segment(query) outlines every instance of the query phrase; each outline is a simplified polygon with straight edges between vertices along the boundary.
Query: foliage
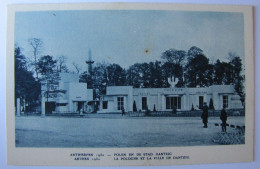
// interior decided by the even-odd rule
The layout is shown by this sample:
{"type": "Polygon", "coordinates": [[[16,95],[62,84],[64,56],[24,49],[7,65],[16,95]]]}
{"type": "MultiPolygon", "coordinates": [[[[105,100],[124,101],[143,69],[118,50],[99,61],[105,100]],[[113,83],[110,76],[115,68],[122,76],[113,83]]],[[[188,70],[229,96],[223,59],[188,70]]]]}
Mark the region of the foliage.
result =
{"type": "Polygon", "coordinates": [[[182,50],[171,49],[167,50],[164,52],[163,53],[161,57],[161,58],[166,60],[166,62],[175,64],[176,65],[181,65],[186,55],[186,52],[183,50],[182,50]]]}
{"type": "Polygon", "coordinates": [[[151,114],[151,111],[147,108],[145,111],[145,115],[148,116],[152,115],[151,114]]]}
{"type": "Polygon", "coordinates": [[[156,107],[154,103],[153,113],[154,112],[156,112],[156,107]]]}
{"type": "Polygon", "coordinates": [[[197,56],[198,55],[203,55],[203,50],[195,46],[193,46],[188,50],[187,54],[188,60],[189,60],[197,56]]]}
{"type": "Polygon", "coordinates": [[[220,62],[218,59],[214,65],[214,84],[219,85],[228,85],[232,84],[233,79],[232,74],[233,69],[231,64],[229,63],[224,62],[220,62]]]}
{"type": "Polygon", "coordinates": [[[47,99],[47,102],[49,98],[55,98],[59,97],[67,91],[63,90],[60,90],[59,87],[59,79],[60,81],[59,73],[56,69],[55,70],[56,66],[57,61],[52,58],[54,57],[47,55],[40,58],[37,64],[39,72],[41,75],[40,79],[41,81],[42,87],[44,87],[42,95],[47,99]]]}
{"type": "Polygon", "coordinates": [[[214,110],[215,108],[214,109],[213,99],[211,97],[209,104],[209,108],[210,110],[214,110]]]}
{"type": "Polygon", "coordinates": [[[209,64],[209,60],[206,56],[202,55],[198,55],[193,58],[190,59],[186,66],[186,70],[185,77],[186,83],[188,87],[205,87],[211,85],[212,83],[211,79],[213,71],[213,66],[209,64]]]}
{"type": "Polygon", "coordinates": [[[245,100],[244,83],[244,78],[241,74],[242,70],[242,65],[240,57],[236,56],[231,60],[230,64],[233,66],[233,72],[232,76],[234,81],[233,82],[235,90],[240,97],[240,99],[243,105],[244,105],[245,100]]]}
{"type": "Polygon", "coordinates": [[[108,86],[122,86],[126,85],[126,72],[122,67],[117,64],[112,64],[108,66],[107,65],[106,72],[108,86]]]}
{"type": "Polygon", "coordinates": [[[194,109],[194,105],[192,104],[191,112],[192,111],[196,110],[194,109]]]}
{"type": "Polygon", "coordinates": [[[68,66],[67,68],[66,62],[67,58],[66,57],[62,55],[63,56],[58,57],[57,60],[57,71],[60,72],[68,73],[69,71],[68,66]]]}
{"type": "Polygon", "coordinates": [[[137,112],[136,102],[134,100],[133,105],[133,112],[137,112]]]}
{"type": "MultiPolygon", "coordinates": [[[[33,74],[33,73],[27,70],[26,61],[25,57],[22,53],[20,47],[17,47],[16,46],[14,56],[15,54],[15,100],[19,97],[23,106],[27,105],[29,112],[33,105],[37,104],[38,97],[40,93],[40,86],[39,82],[34,79],[33,74]]],[[[16,100],[15,103],[16,105],[16,100]]]]}

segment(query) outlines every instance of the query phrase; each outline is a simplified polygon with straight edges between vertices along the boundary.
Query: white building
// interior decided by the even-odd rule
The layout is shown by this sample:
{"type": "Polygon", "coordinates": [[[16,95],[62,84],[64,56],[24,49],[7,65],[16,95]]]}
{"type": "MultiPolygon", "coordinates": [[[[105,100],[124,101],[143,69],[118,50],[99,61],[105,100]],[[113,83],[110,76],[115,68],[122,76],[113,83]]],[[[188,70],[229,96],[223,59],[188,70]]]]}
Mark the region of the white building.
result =
{"type": "MultiPolygon", "coordinates": [[[[152,111],[156,108],[156,111],[172,111],[174,107],[179,111],[188,111],[192,109],[199,109],[205,101],[209,105],[211,99],[212,99],[215,110],[219,110],[225,107],[228,109],[239,109],[243,107],[239,96],[235,94],[234,85],[213,85],[213,86],[202,88],[177,88],[173,87],[169,88],[134,88],[131,86],[111,86],[107,87],[106,94],[100,100],[98,113],[121,113],[123,108],[126,112],[133,111],[133,106],[135,101],[137,110],[145,111],[147,108],[152,111]]],[[[82,112],[91,113],[94,109],[94,105],[98,102],[93,100],[93,89],[87,89],[87,83],[79,83],[79,77],[77,74],[65,73],[60,73],[60,77],[58,89],[60,90],[64,90],[65,92],[54,98],[48,98],[48,101],[43,95],[46,90],[46,85],[42,85],[42,110],[42,114],[49,113],[84,113],[82,112]]]]}
{"type": "Polygon", "coordinates": [[[57,97],[53,98],[48,98],[48,102],[46,98],[43,94],[46,90],[46,85],[41,84],[43,85],[41,86],[42,94],[42,114],[49,113],[75,113],[90,112],[93,110],[93,106],[87,103],[89,103],[93,102],[93,90],[91,89],[87,89],[87,84],[85,83],[79,83],[79,76],[78,74],[66,73],[60,73],[59,76],[60,76],[59,85],[57,89],[59,90],[63,90],[66,92],[64,93],[59,93],[57,97]]]}
{"type": "Polygon", "coordinates": [[[219,110],[225,107],[228,109],[235,109],[242,108],[242,104],[239,96],[235,94],[234,85],[213,85],[213,86],[202,88],[134,88],[131,86],[115,86],[107,87],[107,92],[105,96],[101,99],[100,104],[100,108],[98,113],[120,113],[123,107],[126,112],[133,111],[133,105],[135,101],[137,109],[143,111],[147,108],[152,111],[154,108],[158,111],[173,111],[174,106],[180,111],[187,111],[192,109],[192,105],[196,110],[203,105],[203,102],[207,102],[208,106],[212,98],[215,110],[219,110]]]}

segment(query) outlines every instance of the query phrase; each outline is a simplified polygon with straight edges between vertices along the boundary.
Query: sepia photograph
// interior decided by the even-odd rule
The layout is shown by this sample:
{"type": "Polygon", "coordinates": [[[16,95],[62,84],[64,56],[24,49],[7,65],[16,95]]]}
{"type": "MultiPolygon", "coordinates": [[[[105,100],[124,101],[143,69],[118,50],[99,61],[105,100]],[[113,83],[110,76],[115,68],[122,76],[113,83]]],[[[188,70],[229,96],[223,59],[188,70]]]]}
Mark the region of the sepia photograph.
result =
{"type": "MultiPolygon", "coordinates": [[[[248,148],[246,161],[252,159],[253,119],[254,111],[247,111],[255,102],[251,100],[253,88],[247,85],[252,81],[253,67],[247,65],[253,61],[252,49],[245,46],[252,46],[250,24],[247,28],[245,23],[251,23],[252,7],[228,7],[223,9],[212,6],[206,10],[202,6],[192,7],[182,9],[172,6],[141,6],[136,4],[136,9],[128,4],[115,9],[95,4],[85,4],[76,6],[61,8],[57,5],[44,6],[41,10],[38,6],[9,6],[9,15],[13,27],[10,31],[13,38],[9,43],[13,66],[13,76],[12,100],[8,100],[12,107],[8,113],[12,122],[8,130],[14,132],[6,138],[12,140],[9,146],[21,153],[25,150],[45,151],[66,148],[71,159],[75,161],[91,161],[114,158],[111,163],[102,165],[121,165],[125,161],[131,161],[130,165],[139,164],[139,160],[152,161],[152,164],[140,164],[144,165],[154,165],[158,160],[165,161],[157,165],[174,164],[176,159],[184,161],[193,158],[187,152],[193,148],[198,149],[216,148],[220,150],[225,149],[248,148]],[[184,149],[186,153],[175,155],[173,151],[177,148],[184,149]],[[107,154],[104,148],[108,150],[107,154]]],[[[89,165],[87,162],[78,165],[89,165]]],[[[235,155],[236,151],[230,153],[235,155]]]]}

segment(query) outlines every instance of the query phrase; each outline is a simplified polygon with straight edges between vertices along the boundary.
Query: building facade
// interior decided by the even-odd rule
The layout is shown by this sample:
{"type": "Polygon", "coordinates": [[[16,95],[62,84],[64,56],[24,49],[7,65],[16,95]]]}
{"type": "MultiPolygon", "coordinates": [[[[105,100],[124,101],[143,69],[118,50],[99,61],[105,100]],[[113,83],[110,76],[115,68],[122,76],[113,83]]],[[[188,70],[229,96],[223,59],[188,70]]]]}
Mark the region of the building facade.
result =
{"type": "Polygon", "coordinates": [[[233,85],[217,85],[201,88],[177,88],[173,87],[167,88],[134,88],[131,86],[108,86],[105,95],[101,97],[98,101],[93,99],[93,89],[87,89],[87,83],[79,83],[79,77],[77,74],[65,73],[60,73],[60,78],[58,88],[59,90],[63,90],[64,92],[53,98],[46,98],[43,93],[46,91],[46,85],[42,85],[42,114],[63,113],[76,113],[80,114],[93,112],[96,106],[99,105],[97,113],[121,113],[124,108],[125,113],[134,111],[134,105],[137,111],[144,111],[148,109],[152,111],[173,111],[173,109],[177,109],[177,111],[188,111],[193,109],[197,110],[201,108],[205,101],[209,107],[211,101],[215,110],[220,110],[224,107],[228,109],[238,109],[243,108],[240,98],[235,92],[233,85]]]}
{"type": "Polygon", "coordinates": [[[59,84],[57,88],[59,90],[64,91],[64,93],[59,93],[57,97],[51,98],[46,98],[43,93],[46,92],[46,85],[44,84],[41,85],[42,95],[42,114],[63,113],[76,113],[91,112],[93,109],[93,105],[91,104],[93,101],[93,90],[91,89],[87,89],[87,84],[85,83],[79,83],[79,76],[78,74],[66,73],[60,73],[59,76],[59,84]]]}
{"type": "Polygon", "coordinates": [[[136,104],[137,111],[145,111],[146,109],[160,111],[171,111],[175,108],[179,111],[188,111],[193,108],[199,110],[205,101],[209,105],[211,99],[215,110],[219,110],[224,107],[228,109],[239,109],[243,107],[239,96],[235,94],[234,85],[213,85],[213,86],[202,88],[138,88],[134,88],[131,86],[115,86],[107,87],[107,91],[106,95],[101,98],[100,103],[100,107],[98,113],[121,113],[123,108],[126,112],[133,111],[134,104],[136,104]]]}

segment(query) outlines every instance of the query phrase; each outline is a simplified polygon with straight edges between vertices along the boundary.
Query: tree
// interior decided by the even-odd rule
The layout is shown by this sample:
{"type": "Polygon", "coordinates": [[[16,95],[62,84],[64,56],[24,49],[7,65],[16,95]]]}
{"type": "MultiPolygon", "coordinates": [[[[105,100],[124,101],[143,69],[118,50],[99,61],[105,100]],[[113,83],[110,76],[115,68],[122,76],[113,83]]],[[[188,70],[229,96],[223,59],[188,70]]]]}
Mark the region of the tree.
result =
{"type": "Polygon", "coordinates": [[[65,56],[61,56],[57,58],[57,71],[60,72],[68,73],[69,71],[67,66],[66,63],[67,58],[65,56]]]}
{"type": "Polygon", "coordinates": [[[134,100],[133,105],[133,112],[137,112],[136,102],[134,100]]]}
{"type": "Polygon", "coordinates": [[[33,52],[33,58],[32,65],[34,66],[34,70],[36,74],[36,78],[38,81],[39,77],[38,75],[39,73],[37,65],[39,55],[41,52],[43,45],[43,41],[41,39],[37,38],[32,38],[28,40],[29,45],[33,48],[32,54],[33,52]]]}
{"type": "Polygon", "coordinates": [[[154,103],[153,113],[154,112],[156,112],[156,107],[154,103]]]}
{"type": "Polygon", "coordinates": [[[241,73],[242,73],[242,61],[240,57],[239,56],[235,56],[231,61],[230,64],[232,65],[233,69],[232,78],[233,76],[233,82],[235,90],[240,97],[240,99],[243,105],[244,105],[245,100],[244,83],[244,78],[241,73]]]}
{"type": "Polygon", "coordinates": [[[209,104],[209,108],[210,110],[214,110],[215,108],[214,109],[213,99],[211,97],[209,104]]]}
{"type": "Polygon", "coordinates": [[[81,68],[77,63],[73,62],[72,64],[76,70],[76,73],[79,74],[81,70],[81,68]]]}
{"type": "Polygon", "coordinates": [[[224,62],[220,62],[218,59],[214,65],[214,84],[219,85],[229,85],[233,82],[232,73],[233,69],[231,64],[229,63],[224,62]]]}
{"type": "Polygon", "coordinates": [[[184,50],[168,49],[170,50],[166,50],[165,53],[164,51],[161,57],[162,59],[166,60],[166,62],[172,63],[177,65],[179,65],[177,64],[182,65],[182,63],[186,55],[186,52],[184,50]]]}
{"type": "MultiPolygon", "coordinates": [[[[108,85],[107,72],[107,64],[105,63],[97,63],[95,67],[93,69],[93,74],[92,72],[93,78],[92,76],[93,83],[92,81],[93,87],[97,93],[96,92],[95,97],[100,97],[100,95],[102,95],[106,94],[106,86],[108,85]]],[[[88,81],[89,84],[89,79],[88,81]]],[[[88,78],[90,79],[92,78],[88,78]]]]}
{"type": "Polygon", "coordinates": [[[192,46],[188,51],[187,53],[188,59],[189,60],[197,56],[198,55],[203,55],[203,50],[195,46],[192,46]]]}
{"type": "Polygon", "coordinates": [[[182,87],[184,86],[183,75],[183,68],[180,64],[176,64],[167,62],[162,65],[162,71],[163,83],[163,87],[168,87],[171,85],[168,83],[168,79],[169,77],[172,81],[173,79],[171,78],[178,78],[179,81],[178,82],[176,85],[176,87],[182,87]]]}
{"type": "Polygon", "coordinates": [[[192,104],[191,112],[192,111],[196,110],[194,109],[194,105],[192,104]]]}
{"type": "Polygon", "coordinates": [[[184,87],[183,74],[183,67],[184,63],[183,62],[185,58],[186,54],[186,51],[183,50],[169,49],[162,54],[161,58],[165,61],[162,67],[163,71],[164,82],[168,83],[168,78],[174,78],[178,78],[178,84],[176,84],[176,87],[184,87]]]}
{"type": "Polygon", "coordinates": [[[117,64],[112,64],[108,66],[107,67],[106,71],[107,75],[107,85],[110,86],[122,86],[126,85],[126,71],[121,67],[117,64]]]}
{"type": "Polygon", "coordinates": [[[60,81],[59,73],[56,69],[55,70],[56,66],[57,61],[52,58],[54,57],[47,55],[40,58],[37,64],[39,73],[41,74],[41,78],[40,78],[42,86],[43,88],[44,86],[43,94],[46,99],[47,99],[47,103],[49,98],[55,98],[59,97],[67,91],[63,90],[60,90],[59,87],[59,79],[60,81]]]}
{"type": "Polygon", "coordinates": [[[213,70],[213,66],[209,64],[209,60],[206,56],[202,55],[198,55],[193,58],[190,59],[186,66],[185,79],[188,87],[197,87],[197,86],[201,87],[205,87],[211,85],[211,81],[210,80],[212,76],[213,70]]]}
{"type": "Polygon", "coordinates": [[[142,74],[141,64],[137,63],[133,65],[128,68],[126,72],[126,84],[129,86],[133,86],[135,88],[140,88],[141,86],[142,81],[141,72],[142,74]]]}
{"type": "MultiPolygon", "coordinates": [[[[20,47],[17,47],[16,46],[14,56],[15,54],[15,100],[19,97],[22,104],[20,105],[24,106],[27,105],[26,109],[29,111],[33,111],[34,106],[36,105],[39,98],[40,92],[40,86],[39,82],[34,79],[33,74],[32,72],[28,71],[27,66],[25,65],[27,65],[25,57],[22,53],[20,47]]],[[[16,105],[16,100],[15,103],[16,105]]]]}

